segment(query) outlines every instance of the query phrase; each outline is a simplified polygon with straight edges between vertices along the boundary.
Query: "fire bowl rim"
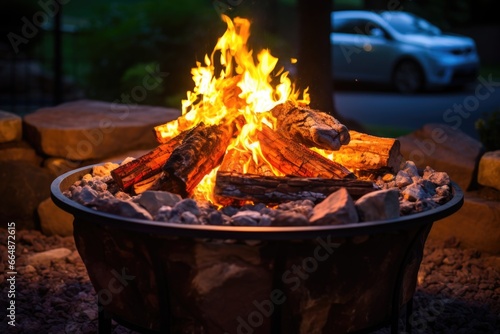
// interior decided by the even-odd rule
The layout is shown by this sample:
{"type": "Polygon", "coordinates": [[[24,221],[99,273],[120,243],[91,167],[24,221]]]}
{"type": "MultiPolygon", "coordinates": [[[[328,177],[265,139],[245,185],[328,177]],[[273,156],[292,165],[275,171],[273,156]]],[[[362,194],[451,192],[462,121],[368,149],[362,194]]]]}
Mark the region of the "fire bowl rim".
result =
{"type": "Polygon", "coordinates": [[[133,231],[171,236],[198,238],[261,240],[288,240],[292,239],[302,240],[328,236],[335,237],[348,237],[360,235],[369,235],[379,233],[389,233],[427,224],[451,215],[462,207],[464,200],[464,195],[462,190],[455,182],[451,181],[453,196],[448,202],[434,209],[392,219],[340,225],[288,226],[239,226],[193,225],[170,223],[125,217],[95,210],[87,207],[63,195],[63,191],[68,189],[75,181],[80,180],[83,175],[90,173],[93,167],[103,165],[103,163],[98,163],[69,171],[57,177],[51,184],[51,198],[58,207],[73,215],[75,220],[90,221],[105,226],[120,228],[133,231]]]}

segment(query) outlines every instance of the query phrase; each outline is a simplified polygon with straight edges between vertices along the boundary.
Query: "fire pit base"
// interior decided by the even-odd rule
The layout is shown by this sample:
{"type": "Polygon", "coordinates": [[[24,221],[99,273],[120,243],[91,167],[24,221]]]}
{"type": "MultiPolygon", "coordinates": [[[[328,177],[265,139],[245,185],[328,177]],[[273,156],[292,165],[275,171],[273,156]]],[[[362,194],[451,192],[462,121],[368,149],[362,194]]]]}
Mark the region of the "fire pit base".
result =
{"type": "Polygon", "coordinates": [[[392,220],[336,226],[259,227],[180,225],[125,218],[100,212],[84,207],[62,195],[62,191],[91,170],[87,167],[60,176],[52,185],[52,195],[56,204],[75,216],[74,231],[75,241],[99,300],[99,321],[100,333],[110,331],[112,318],[128,327],[143,331],[167,333],[342,333],[364,331],[392,323],[393,333],[397,332],[401,311],[407,305],[410,309],[425,241],[434,221],[449,215],[459,209],[463,201],[463,193],[453,183],[453,198],[447,203],[433,210],[392,220]]]}

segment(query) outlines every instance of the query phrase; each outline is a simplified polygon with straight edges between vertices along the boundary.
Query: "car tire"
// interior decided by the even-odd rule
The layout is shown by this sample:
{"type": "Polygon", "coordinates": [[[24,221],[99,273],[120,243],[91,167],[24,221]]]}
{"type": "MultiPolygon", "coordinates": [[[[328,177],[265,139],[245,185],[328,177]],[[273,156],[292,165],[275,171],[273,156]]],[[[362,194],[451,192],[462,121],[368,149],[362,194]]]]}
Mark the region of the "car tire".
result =
{"type": "Polygon", "coordinates": [[[409,94],[415,93],[422,90],[424,83],[424,76],[421,68],[419,64],[412,60],[403,60],[397,64],[394,70],[392,78],[393,84],[396,90],[402,93],[409,94]]]}

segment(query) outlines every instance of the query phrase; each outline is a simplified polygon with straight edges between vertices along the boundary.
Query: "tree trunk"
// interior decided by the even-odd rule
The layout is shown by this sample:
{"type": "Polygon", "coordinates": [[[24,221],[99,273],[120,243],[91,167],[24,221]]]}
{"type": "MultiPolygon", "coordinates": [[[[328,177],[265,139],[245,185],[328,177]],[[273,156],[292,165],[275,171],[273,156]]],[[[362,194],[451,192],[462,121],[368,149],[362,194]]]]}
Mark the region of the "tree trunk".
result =
{"type": "Polygon", "coordinates": [[[301,87],[309,86],[311,98],[311,107],[328,113],[336,117],[338,116],[334,106],[333,97],[333,85],[332,74],[330,36],[331,24],[330,19],[332,7],[330,0],[298,0],[299,28],[298,78],[301,87]]]}

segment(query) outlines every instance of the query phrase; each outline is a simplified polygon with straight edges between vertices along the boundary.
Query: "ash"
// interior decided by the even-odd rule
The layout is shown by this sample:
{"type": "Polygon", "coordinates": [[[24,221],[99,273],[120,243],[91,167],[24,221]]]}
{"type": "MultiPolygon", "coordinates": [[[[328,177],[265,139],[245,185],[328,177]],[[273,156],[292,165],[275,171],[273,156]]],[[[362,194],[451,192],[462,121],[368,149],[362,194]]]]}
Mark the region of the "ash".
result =
{"type": "MultiPolygon", "coordinates": [[[[429,167],[419,170],[412,161],[406,161],[397,174],[388,173],[374,180],[374,191],[359,198],[354,201],[344,188],[332,193],[319,205],[308,199],[288,202],[271,207],[261,203],[239,207],[229,206],[218,208],[211,203],[197,201],[190,198],[182,198],[177,194],[161,191],[148,190],[138,195],[132,195],[121,191],[110,175],[111,171],[120,165],[109,162],[93,168],[92,173],[85,175],[64,192],[65,196],[87,207],[103,212],[119,215],[123,217],[182,224],[249,226],[282,226],[333,225],[357,223],[395,218],[436,208],[450,200],[452,196],[450,177],[444,172],[438,172],[429,167]]],[[[122,165],[129,161],[134,158],[128,158],[123,161],[122,165]]]]}

